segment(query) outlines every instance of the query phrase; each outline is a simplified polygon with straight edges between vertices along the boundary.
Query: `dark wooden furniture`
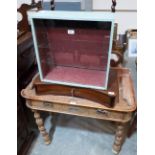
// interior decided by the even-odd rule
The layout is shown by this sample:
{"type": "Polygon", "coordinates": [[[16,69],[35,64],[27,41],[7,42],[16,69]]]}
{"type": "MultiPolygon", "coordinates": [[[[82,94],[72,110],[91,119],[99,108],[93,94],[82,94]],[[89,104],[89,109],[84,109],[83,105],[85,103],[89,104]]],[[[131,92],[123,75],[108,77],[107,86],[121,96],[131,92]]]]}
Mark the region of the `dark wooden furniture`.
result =
{"type": "Polygon", "coordinates": [[[134,110],[135,112],[136,106],[135,98],[134,94],[133,85],[130,74],[128,69],[118,68],[114,68],[110,70],[117,71],[118,75],[117,74],[117,79],[119,82],[119,98],[117,102],[113,108],[110,108],[99,103],[85,99],[83,99],[71,96],[53,95],[52,94],[40,95],[36,94],[36,92],[34,86],[34,82],[38,76],[38,75],[35,76],[30,84],[21,92],[23,97],[26,99],[26,103],[27,107],[31,109],[34,113],[34,116],[39,129],[44,139],[46,144],[49,144],[51,141],[49,135],[46,131],[40,112],[43,111],[50,113],[61,113],[80,116],[93,118],[100,119],[117,122],[117,126],[114,144],[113,145],[113,152],[117,154],[118,153],[120,152],[123,142],[126,136],[127,128],[127,124],[131,121],[133,113],[134,110]]]}
{"type": "Polygon", "coordinates": [[[133,118],[130,124],[130,128],[129,128],[127,136],[130,137],[131,137],[131,136],[137,129],[137,110],[136,110],[133,116],[133,118]]]}
{"type": "Polygon", "coordinates": [[[21,97],[20,92],[32,79],[32,77],[36,74],[37,70],[34,52],[32,37],[30,30],[29,23],[28,25],[27,12],[28,10],[34,8],[41,8],[41,0],[37,3],[36,3],[32,0],[32,4],[22,4],[20,8],[16,10],[21,14],[22,18],[22,19],[19,23],[18,21],[17,27],[18,31],[17,35],[17,154],[20,155],[26,155],[27,152],[35,136],[34,132],[32,132],[31,127],[32,129],[32,125],[30,125],[30,120],[33,120],[32,116],[29,116],[29,112],[27,108],[25,107],[24,102],[25,104],[25,99],[21,97]]]}
{"type": "Polygon", "coordinates": [[[124,53],[123,47],[118,45],[113,45],[112,54],[111,60],[110,63],[111,67],[117,67],[123,63],[124,53]]]}
{"type": "Polygon", "coordinates": [[[16,10],[18,11],[18,12],[22,14],[22,20],[18,23],[17,27],[19,31],[19,36],[29,31],[30,31],[30,27],[28,23],[27,15],[27,11],[34,8],[41,9],[41,1],[40,1],[37,3],[34,2],[34,0],[32,0],[32,3],[30,4],[22,4],[20,8],[16,10]]]}
{"type": "Polygon", "coordinates": [[[123,63],[124,57],[125,48],[123,44],[122,46],[120,42],[117,38],[118,25],[116,22],[114,25],[113,43],[112,50],[111,62],[110,63],[111,67],[117,67],[121,65],[123,63]]]}
{"type": "Polygon", "coordinates": [[[23,88],[25,88],[27,84],[31,81],[33,76],[36,74],[37,70],[37,69],[34,52],[33,45],[32,37],[30,32],[27,32],[19,38],[18,37],[17,44],[17,65],[18,63],[17,70],[17,147],[18,155],[25,155],[33,140],[35,135],[33,131],[31,130],[32,126],[30,126],[30,119],[34,120],[33,119],[33,117],[28,117],[28,109],[25,107],[24,102],[25,104],[25,99],[21,97],[20,92],[23,88]]]}

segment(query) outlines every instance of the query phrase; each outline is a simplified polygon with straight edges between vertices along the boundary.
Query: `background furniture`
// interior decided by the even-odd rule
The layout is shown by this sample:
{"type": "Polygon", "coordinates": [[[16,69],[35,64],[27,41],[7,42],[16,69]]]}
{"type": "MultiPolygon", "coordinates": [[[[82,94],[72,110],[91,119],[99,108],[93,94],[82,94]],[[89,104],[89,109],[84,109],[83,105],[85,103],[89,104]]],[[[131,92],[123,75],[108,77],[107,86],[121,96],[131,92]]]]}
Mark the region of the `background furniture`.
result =
{"type": "Polygon", "coordinates": [[[17,70],[17,134],[17,139],[18,143],[17,147],[18,153],[20,155],[25,155],[33,139],[35,134],[32,131],[32,126],[30,125],[30,121],[32,122],[33,119],[31,114],[30,116],[28,110],[24,105],[25,101],[21,96],[20,93],[23,88],[30,82],[32,78],[36,73],[37,69],[34,52],[32,37],[30,32],[27,32],[18,39],[17,46],[17,59],[18,63],[17,70]]]}
{"type": "Polygon", "coordinates": [[[36,4],[34,0],[32,0],[32,3],[30,4],[25,4],[25,3],[20,6],[17,10],[18,16],[17,15],[17,24],[18,22],[17,27],[18,33],[18,37],[23,34],[29,31],[30,31],[30,27],[28,23],[27,15],[27,11],[31,9],[41,9],[41,1],[40,1],[37,3],[36,4]],[[18,19],[19,18],[20,16],[20,19],[18,19]]]}
{"type": "Polygon", "coordinates": [[[72,97],[47,94],[45,95],[37,95],[34,88],[34,82],[36,78],[38,75],[34,77],[32,81],[27,87],[27,88],[22,91],[22,96],[27,100],[26,104],[28,108],[29,108],[34,112],[34,116],[39,129],[44,139],[46,144],[49,144],[51,141],[49,135],[46,131],[45,127],[44,126],[43,119],[41,118],[40,111],[48,112],[53,113],[61,113],[80,116],[100,119],[117,122],[118,123],[113,148],[113,152],[117,154],[118,154],[121,149],[124,139],[125,139],[127,130],[128,124],[132,118],[133,111],[136,109],[135,96],[134,98],[133,84],[128,69],[118,68],[114,68],[116,69],[111,69],[119,74],[118,75],[117,77],[119,81],[119,100],[114,107],[115,108],[109,108],[105,106],[98,103],[83,99],[72,97]]]}
{"type": "Polygon", "coordinates": [[[32,3],[28,4],[21,4],[21,5],[17,10],[21,18],[20,19],[17,23],[17,51],[17,149],[18,155],[25,155],[27,152],[34,138],[36,133],[32,130],[36,128],[36,127],[34,123],[34,119],[29,111],[25,106],[25,99],[21,97],[20,93],[22,89],[26,87],[27,84],[31,81],[32,77],[36,74],[37,70],[36,62],[35,57],[33,43],[29,25],[28,26],[27,13],[26,15],[27,10],[34,8],[41,8],[41,1],[38,1],[38,3],[36,3],[32,0],[32,3]]]}
{"type": "Polygon", "coordinates": [[[115,23],[114,26],[113,42],[112,50],[111,59],[111,63],[110,61],[111,67],[115,67],[120,66],[123,64],[124,58],[125,47],[126,47],[124,42],[126,41],[122,41],[122,44],[121,41],[120,36],[118,39],[118,23],[115,23]]]}

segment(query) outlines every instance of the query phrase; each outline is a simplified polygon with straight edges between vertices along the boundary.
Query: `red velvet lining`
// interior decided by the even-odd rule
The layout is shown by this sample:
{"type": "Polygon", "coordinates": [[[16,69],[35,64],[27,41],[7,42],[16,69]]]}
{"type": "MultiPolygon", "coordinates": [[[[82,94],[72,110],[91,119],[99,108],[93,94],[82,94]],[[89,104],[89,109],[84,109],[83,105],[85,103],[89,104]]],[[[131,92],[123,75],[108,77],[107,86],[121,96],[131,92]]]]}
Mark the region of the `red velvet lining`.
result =
{"type": "Polygon", "coordinates": [[[38,46],[42,72],[43,74],[43,78],[46,79],[56,81],[72,83],[75,83],[83,85],[100,86],[100,87],[105,86],[106,72],[107,68],[108,54],[109,46],[110,32],[109,30],[91,29],[85,29],[75,28],[75,34],[72,35],[68,34],[68,28],[59,28],[45,27],[41,26],[36,28],[38,46]]]}
{"type": "Polygon", "coordinates": [[[87,68],[90,69],[95,69],[106,70],[107,66],[108,51],[109,45],[109,37],[110,33],[109,31],[101,30],[95,29],[97,30],[85,29],[76,29],[74,35],[69,35],[67,32],[68,28],[48,28],[48,32],[47,35],[49,46],[51,53],[51,57],[54,64],[59,65],[87,68]]]}
{"type": "Polygon", "coordinates": [[[80,41],[87,41],[96,42],[94,41],[100,42],[104,41],[105,42],[109,42],[110,35],[109,37],[110,31],[106,30],[92,29],[83,29],[77,28],[77,29],[61,28],[49,28],[47,29],[49,38],[53,40],[53,39],[56,40],[66,40],[71,41],[69,40],[80,41]],[[74,31],[74,34],[72,35],[68,34],[69,29],[74,31]]]}
{"type": "Polygon", "coordinates": [[[78,68],[68,67],[61,66],[57,66],[48,72],[48,73],[44,78],[44,79],[49,80],[59,81],[64,82],[74,83],[81,84],[85,85],[98,86],[102,87],[106,85],[105,84],[106,72],[105,71],[97,70],[91,70],[78,68]]]}

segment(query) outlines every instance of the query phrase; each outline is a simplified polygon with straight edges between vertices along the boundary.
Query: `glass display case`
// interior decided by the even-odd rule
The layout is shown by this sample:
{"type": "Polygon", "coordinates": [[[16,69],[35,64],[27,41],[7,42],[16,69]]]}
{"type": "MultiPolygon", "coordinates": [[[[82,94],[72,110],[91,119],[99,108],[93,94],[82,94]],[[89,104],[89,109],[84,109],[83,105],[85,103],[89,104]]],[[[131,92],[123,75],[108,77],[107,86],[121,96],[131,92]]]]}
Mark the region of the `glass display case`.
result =
{"type": "Polygon", "coordinates": [[[112,13],[95,12],[59,11],[42,11],[44,10],[36,12],[34,11],[29,12],[28,15],[31,25],[34,43],[36,56],[41,80],[45,82],[59,84],[89,88],[105,90],[107,87],[109,71],[110,59],[112,44],[113,33],[114,21],[112,13]]]}

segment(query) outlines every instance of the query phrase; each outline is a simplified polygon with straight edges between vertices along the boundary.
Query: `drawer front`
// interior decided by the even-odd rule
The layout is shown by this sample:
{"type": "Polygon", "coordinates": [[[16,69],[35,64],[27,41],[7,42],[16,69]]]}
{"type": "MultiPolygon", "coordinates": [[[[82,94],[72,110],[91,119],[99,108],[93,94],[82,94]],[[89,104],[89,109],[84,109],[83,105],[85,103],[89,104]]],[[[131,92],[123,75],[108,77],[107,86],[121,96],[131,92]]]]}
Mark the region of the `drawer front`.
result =
{"type": "Polygon", "coordinates": [[[128,121],[126,120],[130,117],[128,113],[118,112],[106,110],[102,109],[82,107],[73,105],[67,105],[55,103],[48,102],[44,102],[32,101],[31,104],[32,108],[45,111],[61,113],[74,115],[81,116],[89,117],[94,118],[107,120],[118,121],[128,121]]]}

